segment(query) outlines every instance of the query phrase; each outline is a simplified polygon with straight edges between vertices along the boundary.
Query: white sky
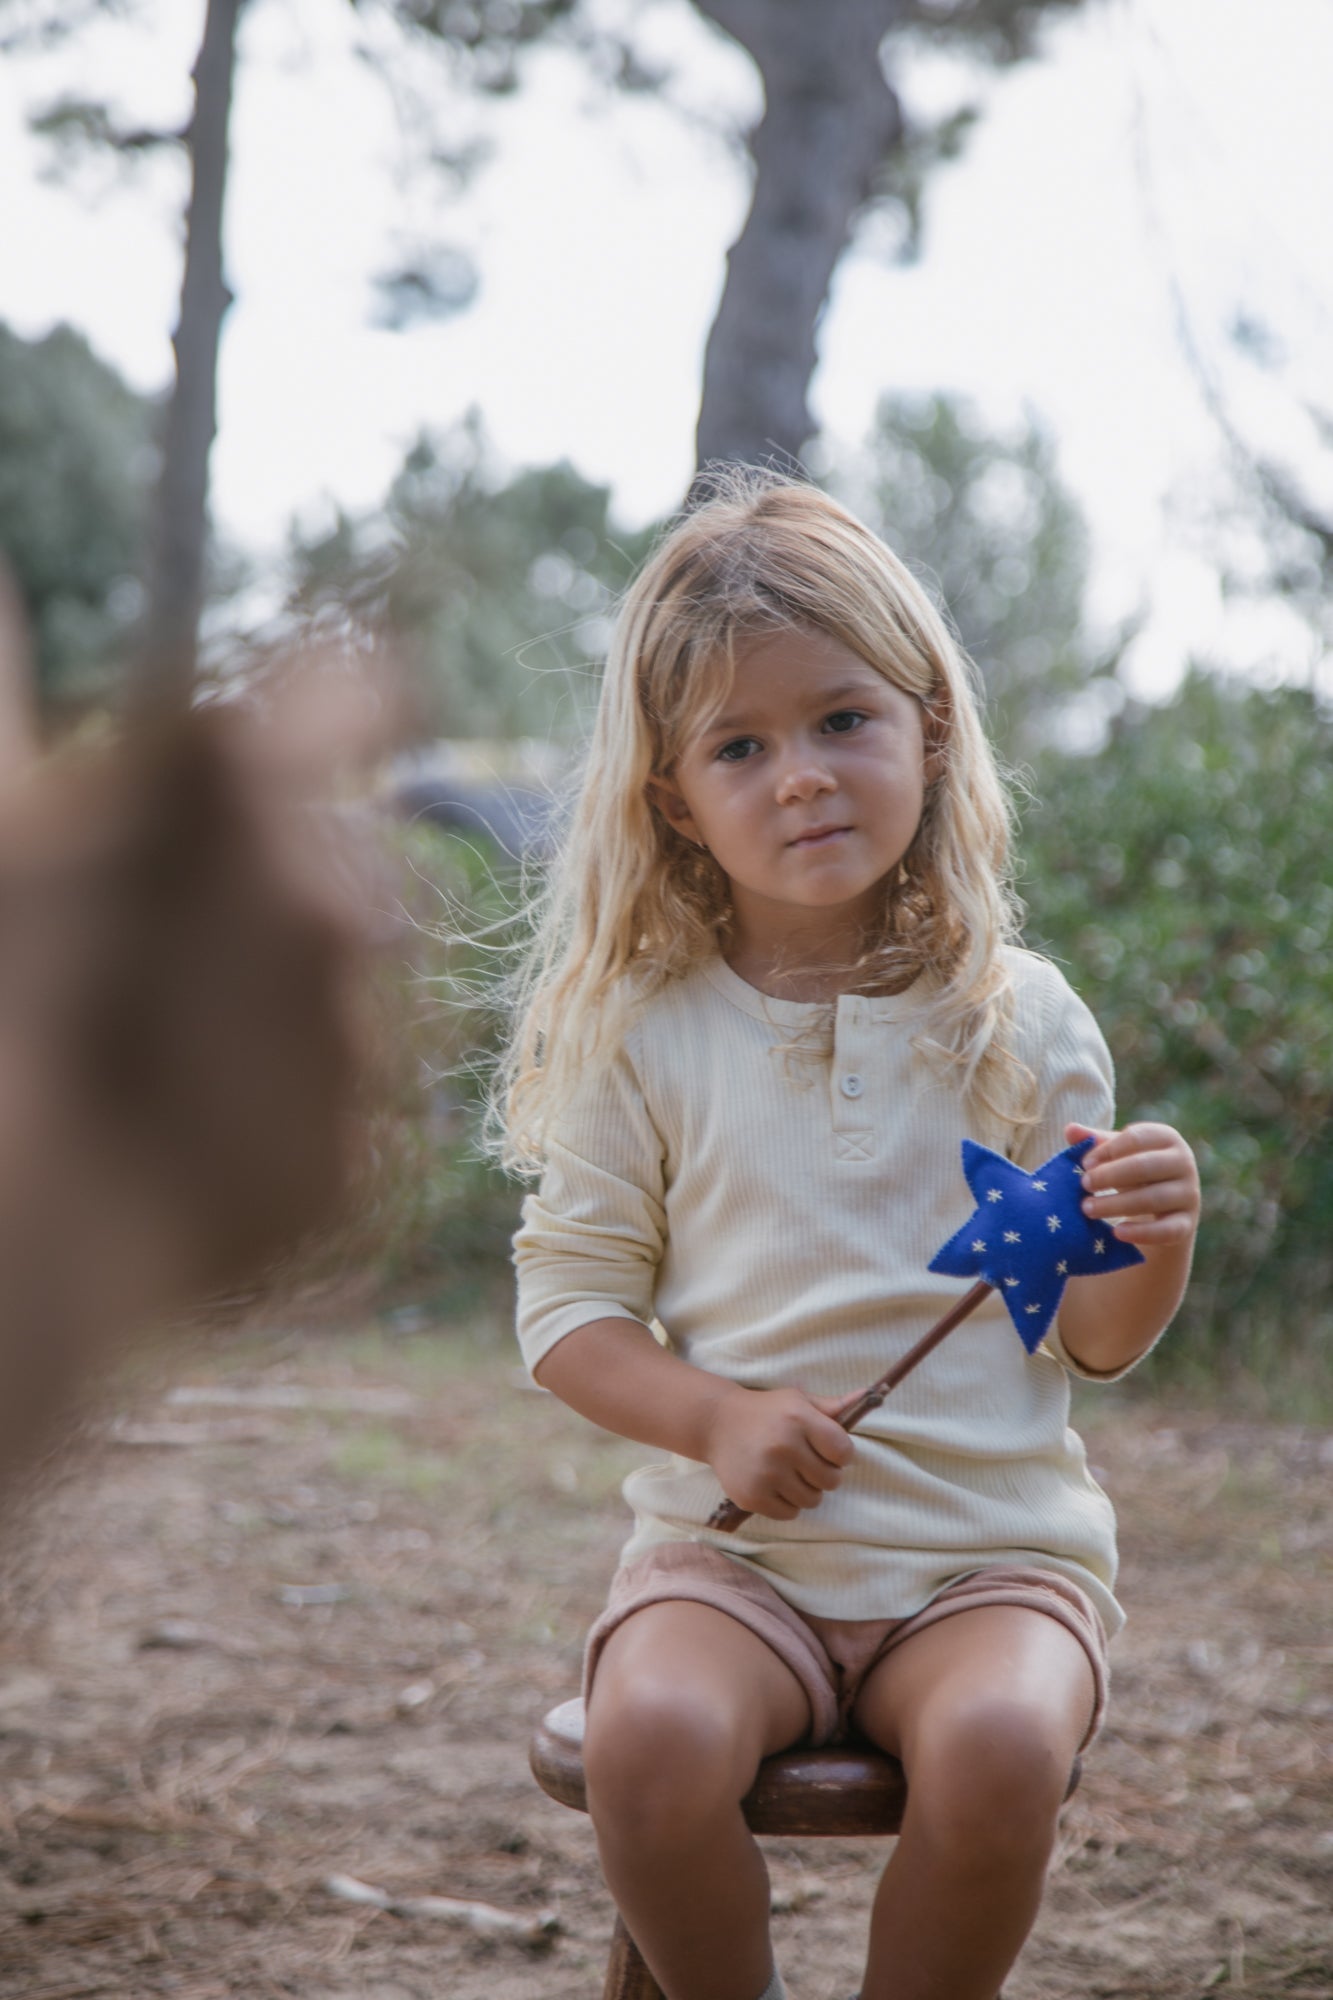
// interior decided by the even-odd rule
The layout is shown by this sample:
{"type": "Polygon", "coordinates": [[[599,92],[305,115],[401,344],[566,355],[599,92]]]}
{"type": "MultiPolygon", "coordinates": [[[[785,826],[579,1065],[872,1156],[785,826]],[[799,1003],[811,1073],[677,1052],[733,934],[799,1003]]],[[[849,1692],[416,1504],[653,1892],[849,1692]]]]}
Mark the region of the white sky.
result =
{"type": "MultiPolygon", "coordinates": [[[[415,431],[479,405],[498,448],[515,465],[565,456],[615,489],[623,513],[637,520],[670,508],[689,478],[703,344],[749,194],[741,161],[699,118],[595,92],[567,59],[541,57],[524,92],[486,111],[496,150],[462,198],[401,174],[406,152],[385,93],[349,57],[352,9],[322,0],[252,0],[234,118],[227,263],[237,299],[224,338],[213,500],[222,529],[249,545],[276,545],[290,517],[376,501],[415,431]],[[477,305],[447,324],[395,336],[370,326],[369,273],[385,261],[386,240],[434,232],[471,250],[482,271],[477,305]]],[[[1239,309],[1269,320],[1283,339],[1292,383],[1326,395],[1333,294],[1333,126],[1324,101],[1333,70],[1333,7],[1317,0],[1092,0],[1050,39],[1051,57],[984,84],[989,105],[961,160],[931,180],[922,263],[894,268],[872,221],[838,271],[812,397],[835,451],[855,448],[885,390],[942,388],[972,393],[997,421],[1029,407],[1046,417],[1095,537],[1094,610],[1112,616],[1150,595],[1155,615],[1134,663],[1145,685],[1169,684],[1190,646],[1249,661],[1284,646],[1291,672],[1304,663],[1279,624],[1247,622],[1222,604],[1211,566],[1163,513],[1171,494],[1217,477],[1217,437],[1181,351],[1178,303],[1214,366],[1229,367],[1222,330],[1239,309]]],[[[145,389],[166,381],[178,275],[179,167],[164,164],[95,202],[40,183],[23,107],[69,87],[99,90],[123,76],[122,103],[137,117],[183,116],[202,0],[145,0],[142,27],[111,23],[59,58],[7,63],[0,76],[0,316],[30,336],[64,317],[145,389]]],[[[755,116],[760,92],[748,63],[678,0],[659,0],[645,16],[681,65],[678,95],[717,124],[755,116]]],[[[1239,373],[1228,391],[1257,441],[1298,446],[1292,399],[1239,373]]],[[[925,106],[957,87],[948,65],[913,71],[908,96],[925,106]]]]}

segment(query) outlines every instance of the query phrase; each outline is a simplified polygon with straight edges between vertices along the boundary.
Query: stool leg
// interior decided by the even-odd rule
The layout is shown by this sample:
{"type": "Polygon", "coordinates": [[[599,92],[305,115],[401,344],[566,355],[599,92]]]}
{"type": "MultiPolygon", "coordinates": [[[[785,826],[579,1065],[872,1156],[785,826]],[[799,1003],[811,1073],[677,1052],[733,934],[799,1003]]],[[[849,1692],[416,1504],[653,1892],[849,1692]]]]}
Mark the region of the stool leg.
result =
{"type": "Polygon", "coordinates": [[[602,2000],[664,2000],[660,1987],[644,1962],[621,1917],[617,1913],[602,2000]]]}

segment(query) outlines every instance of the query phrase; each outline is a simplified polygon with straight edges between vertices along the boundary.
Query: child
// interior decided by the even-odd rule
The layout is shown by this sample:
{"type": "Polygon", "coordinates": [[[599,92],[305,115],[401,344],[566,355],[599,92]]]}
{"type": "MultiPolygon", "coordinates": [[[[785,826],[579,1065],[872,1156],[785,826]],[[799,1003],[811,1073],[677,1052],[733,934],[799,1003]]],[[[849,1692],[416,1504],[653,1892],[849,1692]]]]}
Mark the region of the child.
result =
{"type": "Polygon", "coordinates": [[[777,2000],[785,1991],[770,1952],[766,1869],[738,1806],[765,1755],[851,1727],[902,1760],[910,1786],[905,1822],[873,1907],[863,2000],[993,2000],[1034,1919],[1071,1763],[1102,1717],[1105,1635],[1119,1626],[1112,1513],[1067,1425],[1069,1372],[1110,1379],[1134,1363],[1167,1325],[1185,1286],[1200,1200],[1191,1150],[1168,1126],[1112,1128],[1110,1056],[1090,1015],[1051,964],[1018,949],[1005,885],[1007,810],[960,651],[904,565],[847,512],[812,486],[744,473],[674,527],[628,593],[612,648],[580,800],[537,943],[509,1073],[510,1156],[543,1168],[516,1241],[520,1337],[535,1378],[596,1423],[671,1454],[626,1481],[637,1524],[588,1648],[585,1758],[589,1803],[608,1886],[668,2000],[777,2000]],[[926,1266],[971,1208],[959,1147],[968,1135],[1027,1166],[1089,1134],[1084,1208],[1144,1252],[1143,1264],[1067,1284],[1056,1330],[1030,1358],[992,1299],[850,1438],[830,1413],[889,1366],[958,1292],[926,1266]],[[754,1514],[735,1535],[706,1526],[723,1493],[754,1514]]]}

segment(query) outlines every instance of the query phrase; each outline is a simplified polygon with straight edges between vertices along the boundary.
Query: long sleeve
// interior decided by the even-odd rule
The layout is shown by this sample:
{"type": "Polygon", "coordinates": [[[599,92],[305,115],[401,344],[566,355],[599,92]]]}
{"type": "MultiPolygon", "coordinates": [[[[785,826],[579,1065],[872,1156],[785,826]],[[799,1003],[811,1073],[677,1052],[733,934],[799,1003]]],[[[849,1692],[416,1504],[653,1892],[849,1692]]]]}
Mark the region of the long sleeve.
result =
{"type": "Polygon", "coordinates": [[[525,1202],[513,1250],[518,1280],[518,1336],[530,1371],[566,1335],[597,1318],[624,1317],[647,1323],[653,1318],[657,1271],[665,1248],[664,1150],[645,1103],[635,1059],[633,1034],[626,1047],[594,1071],[566,1115],[550,1148],[541,1186],[525,1202]]]}
{"type": "Polygon", "coordinates": [[[1029,982],[1040,994],[1042,1005],[1035,1032],[1029,1031],[1028,1045],[1018,1051],[1037,1079],[1036,1121],[1024,1129],[1014,1152],[1015,1164],[1033,1168],[1066,1146],[1065,1127],[1072,1121],[1108,1128],[1114,1121],[1114,1074],[1111,1056],[1098,1025],[1084,1002],[1041,961],[1029,960],[1029,982]]]}

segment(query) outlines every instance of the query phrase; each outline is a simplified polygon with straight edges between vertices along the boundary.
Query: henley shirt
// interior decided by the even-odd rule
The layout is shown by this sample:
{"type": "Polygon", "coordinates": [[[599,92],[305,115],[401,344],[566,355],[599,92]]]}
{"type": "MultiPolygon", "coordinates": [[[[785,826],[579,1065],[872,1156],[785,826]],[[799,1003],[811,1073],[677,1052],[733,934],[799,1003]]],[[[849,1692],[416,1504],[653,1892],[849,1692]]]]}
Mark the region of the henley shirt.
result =
{"type": "MultiPolygon", "coordinates": [[[[1036,1078],[1035,1122],[1013,1126],[966,1110],[945,1068],[920,1048],[930,996],[921,983],[895,997],[843,994],[834,1005],[777,1000],[746,983],[718,956],[646,1001],[612,1060],[593,1066],[551,1143],[540,1189],[527,1198],[515,1244],[519,1337],[529,1369],[579,1326],[610,1316],[643,1322],[688,1362],[754,1388],[794,1384],[813,1394],[849,1398],[881,1375],[960,1294],[960,1282],[926,1267],[974,1206],[960,1166],[961,1139],[971,1136],[1030,1170],[1061,1149],[1071,1119],[1106,1129],[1114,1122],[1111,1056],[1089,1011],[1049,961],[1017,949],[1005,952],[1016,995],[1010,1046],[1036,1078]]],[[[623,1487],[636,1521],[622,1561],[664,1541],[705,1541],[754,1566],[802,1613],[844,1619],[908,1617],[953,1580],[992,1565],[1033,1564],[1068,1576],[1088,1593],[1110,1633],[1124,1621],[1113,1594],[1116,1560],[1113,1512],[1068,1424],[1070,1372],[1083,1373],[1052,1331],[1029,1357],[998,1298],[987,1299],[854,1433],[855,1453],[838,1489],[788,1523],[757,1517],[725,1536],[705,1526],[722,1494],[712,1469],[676,1455],[634,1470],[623,1487]]]]}

